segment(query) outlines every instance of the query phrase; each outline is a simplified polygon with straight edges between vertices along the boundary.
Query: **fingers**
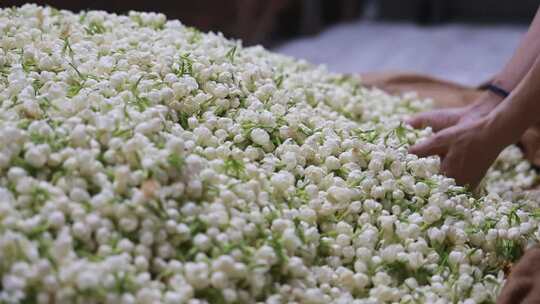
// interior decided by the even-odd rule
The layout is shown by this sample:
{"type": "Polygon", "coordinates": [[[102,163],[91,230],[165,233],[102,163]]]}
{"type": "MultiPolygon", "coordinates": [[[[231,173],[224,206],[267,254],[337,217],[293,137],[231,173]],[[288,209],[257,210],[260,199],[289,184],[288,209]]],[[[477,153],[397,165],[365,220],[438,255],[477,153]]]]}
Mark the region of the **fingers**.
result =
{"type": "Polygon", "coordinates": [[[447,153],[449,147],[447,142],[442,134],[437,134],[427,139],[422,141],[409,148],[409,153],[417,155],[419,157],[425,157],[433,155],[438,155],[442,157],[447,153]]]}
{"type": "Polygon", "coordinates": [[[533,286],[533,281],[528,278],[510,278],[505,285],[502,291],[497,300],[497,304],[510,304],[521,303],[527,296],[530,292],[533,286]]]}
{"type": "Polygon", "coordinates": [[[512,268],[512,276],[521,277],[528,277],[537,275],[540,276],[540,248],[535,247],[527,250],[516,265],[512,268]]]}
{"type": "Polygon", "coordinates": [[[457,156],[451,152],[446,155],[445,159],[441,162],[441,173],[447,176],[455,179],[457,185],[466,186],[470,191],[474,191],[477,187],[481,181],[484,175],[486,170],[480,162],[477,162],[477,164],[469,165],[464,164],[465,158],[457,156]]]}
{"type": "Polygon", "coordinates": [[[535,127],[528,129],[522,136],[520,140],[522,151],[525,155],[525,158],[529,160],[532,164],[539,165],[540,163],[540,131],[535,127]]]}
{"type": "Polygon", "coordinates": [[[540,303],[540,248],[535,247],[526,251],[517,264],[513,267],[510,275],[499,296],[497,304],[505,304],[516,303],[523,304],[540,303]]]}
{"type": "Polygon", "coordinates": [[[457,111],[453,109],[444,109],[442,110],[438,110],[421,113],[414,116],[406,120],[405,122],[415,128],[420,128],[431,127],[435,132],[449,127],[455,125],[461,117],[457,111]]]}
{"type": "MultiPolygon", "coordinates": [[[[540,284],[535,284],[535,285],[529,293],[527,297],[520,303],[524,304],[536,304],[540,303],[540,286],[537,286],[540,284]]],[[[519,303],[517,302],[513,301],[515,302],[513,303],[519,303]]]]}
{"type": "Polygon", "coordinates": [[[451,177],[455,179],[457,185],[464,186],[468,186],[471,191],[475,189],[478,182],[472,180],[470,176],[466,176],[467,171],[462,170],[462,165],[459,158],[458,160],[450,154],[442,161],[441,166],[441,172],[446,176],[451,177]]]}
{"type": "MultiPolygon", "coordinates": [[[[454,125],[458,122],[462,115],[463,110],[461,108],[457,109],[442,109],[418,114],[406,120],[405,122],[415,128],[423,128],[429,126],[436,132],[450,127],[454,125]]],[[[444,156],[448,149],[447,139],[445,140],[446,136],[441,132],[424,141],[418,143],[410,148],[409,152],[420,157],[424,157],[434,155],[444,156]]]]}

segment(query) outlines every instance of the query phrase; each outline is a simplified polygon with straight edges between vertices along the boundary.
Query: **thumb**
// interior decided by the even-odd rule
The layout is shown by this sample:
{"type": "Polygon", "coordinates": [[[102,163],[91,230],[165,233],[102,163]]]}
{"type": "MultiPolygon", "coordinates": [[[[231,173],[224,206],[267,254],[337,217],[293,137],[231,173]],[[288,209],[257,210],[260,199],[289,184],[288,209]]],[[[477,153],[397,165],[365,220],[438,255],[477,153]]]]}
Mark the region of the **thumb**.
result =
{"type": "Polygon", "coordinates": [[[456,124],[459,119],[459,115],[454,111],[450,110],[435,110],[418,114],[404,121],[410,125],[414,128],[424,128],[428,126],[432,128],[435,132],[446,128],[456,124]]]}
{"type": "Polygon", "coordinates": [[[419,157],[425,157],[433,155],[443,156],[448,152],[448,147],[446,143],[442,137],[437,135],[431,137],[417,143],[409,148],[409,153],[417,155],[419,157]]]}
{"type": "Polygon", "coordinates": [[[525,132],[520,139],[520,143],[521,145],[522,151],[527,159],[533,164],[538,166],[540,163],[540,131],[536,127],[532,127],[525,131],[525,132]]]}

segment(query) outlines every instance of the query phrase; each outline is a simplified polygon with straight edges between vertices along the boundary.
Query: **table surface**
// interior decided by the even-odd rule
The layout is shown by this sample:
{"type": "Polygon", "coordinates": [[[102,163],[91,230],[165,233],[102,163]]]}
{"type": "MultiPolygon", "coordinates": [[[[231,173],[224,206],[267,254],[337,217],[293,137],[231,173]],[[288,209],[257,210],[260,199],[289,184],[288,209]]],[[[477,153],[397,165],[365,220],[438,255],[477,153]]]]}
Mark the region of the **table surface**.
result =
{"type": "Polygon", "coordinates": [[[423,73],[469,85],[476,85],[488,79],[499,70],[512,55],[527,27],[515,25],[482,25],[450,24],[439,26],[422,26],[406,23],[386,23],[360,21],[352,23],[343,24],[332,27],[317,35],[293,40],[276,47],[274,51],[295,57],[302,58],[314,63],[327,65],[331,71],[347,73],[358,73],[372,71],[402,71],[423,73]]]}

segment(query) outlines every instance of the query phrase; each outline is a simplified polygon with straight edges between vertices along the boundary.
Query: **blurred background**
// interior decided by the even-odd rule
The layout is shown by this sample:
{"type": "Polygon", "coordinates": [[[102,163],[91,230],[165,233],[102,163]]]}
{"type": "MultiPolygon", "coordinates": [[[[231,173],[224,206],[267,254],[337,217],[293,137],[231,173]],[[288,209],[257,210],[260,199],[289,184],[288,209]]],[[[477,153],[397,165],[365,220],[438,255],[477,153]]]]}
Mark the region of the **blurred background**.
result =
{"type": "Polygon", "coordinates": [[[498,71],[512,53],[540,4],[539,0],[334,0],[180,0],[173,1],[115,0],[52,0],[34,1],[0,0],[0,7],[19,5],[30,2],[76,11],[98,9],[119,13],[124,13],[130,10],[163,12],[170,19],[179,19],[185,24],[194,26],[204,31],[222,31],[227,37],[243,39],[245,45],[261,44],[275,51],[327,66],[331,71],[357,73],[371,71],[406,71],[423,73],[470,85],[482,82],[498,71]]]}

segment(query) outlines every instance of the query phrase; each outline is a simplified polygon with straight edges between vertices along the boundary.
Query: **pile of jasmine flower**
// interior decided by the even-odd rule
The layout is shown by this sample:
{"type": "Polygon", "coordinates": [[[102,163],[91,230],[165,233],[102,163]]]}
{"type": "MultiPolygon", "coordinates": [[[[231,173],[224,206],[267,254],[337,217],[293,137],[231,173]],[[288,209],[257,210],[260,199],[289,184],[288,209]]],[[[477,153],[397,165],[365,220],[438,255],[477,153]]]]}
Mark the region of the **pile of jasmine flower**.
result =
{"type": "Polygon", "coordinates": [[[400,122],[403,117],[430,106],[413,95],[397,97],[362,87],[354,77],[333,74],[320,67],[269,52],[260,47],[246,48],[215,33],[205,34],[160,14],[131,12],[127,17],[93,11],[78,14],[32,5],[0,10],[0,303],[312,303],[494,303],[511,263],[540,238],[538,203],[523,192],[535,182],[536,176],[515,146],[505,151],[486,177],[485,194],[478,198],[439,173],[439,158],[419,158],[406,152],[409,145],[431,134],[429,129],[417,131],[400,122]]]}

